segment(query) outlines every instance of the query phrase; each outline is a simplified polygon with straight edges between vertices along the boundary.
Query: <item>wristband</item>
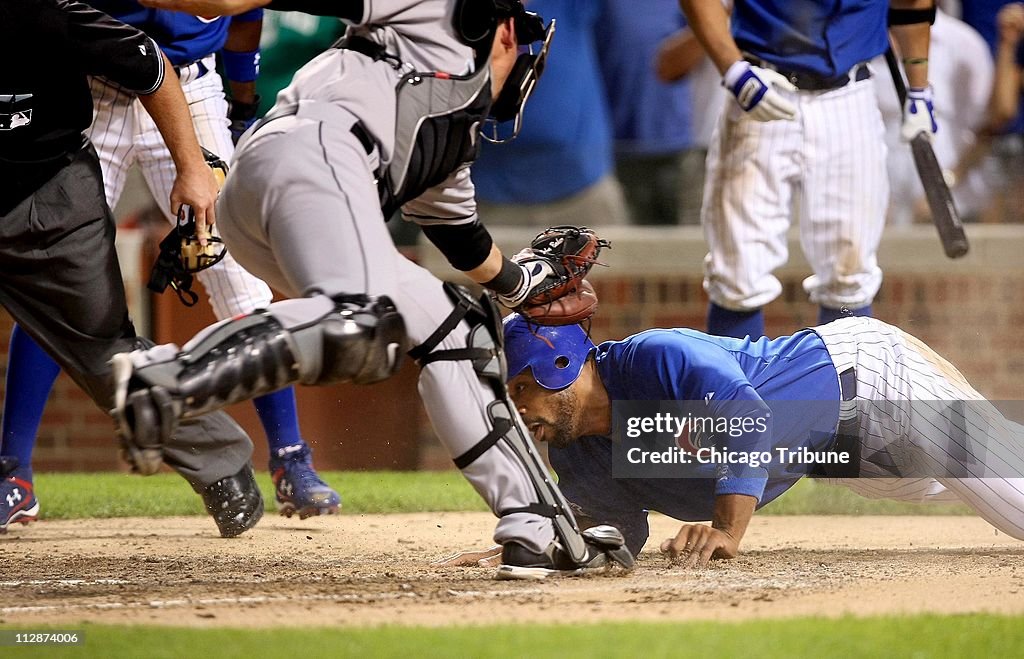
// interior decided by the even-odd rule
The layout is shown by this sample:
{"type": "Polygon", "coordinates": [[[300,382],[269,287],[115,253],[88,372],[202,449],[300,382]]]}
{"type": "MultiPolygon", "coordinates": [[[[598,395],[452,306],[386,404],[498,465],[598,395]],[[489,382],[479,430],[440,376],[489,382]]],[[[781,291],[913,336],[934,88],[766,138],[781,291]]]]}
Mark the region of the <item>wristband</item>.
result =
{"type": "Polygon", "coordinates": [[[936,16],[936,7],[934,4],[931,8],[923,9],[894,9],[890,8],[888,12],[888,23],[890,26],[901,25],[907,25],[923,23],[934,24],[936,16]]]}
{"type": "Polygon", "coordinates": [[[510,296],[511,294],[516,293],[523,283],[524,279],[522,268],[519,265],[507,258],[503,257],[501,269],[495,277],[481,285],[500,295],[510,296]]]}
{"type": "Polygon", "coordinates": [[[252,82],[256,80],[259,72],[260,56],[260,50],[246,51],[233,51],[222,49],[221,54],[225,74],[229,81],[238,82],[252,82]]]}

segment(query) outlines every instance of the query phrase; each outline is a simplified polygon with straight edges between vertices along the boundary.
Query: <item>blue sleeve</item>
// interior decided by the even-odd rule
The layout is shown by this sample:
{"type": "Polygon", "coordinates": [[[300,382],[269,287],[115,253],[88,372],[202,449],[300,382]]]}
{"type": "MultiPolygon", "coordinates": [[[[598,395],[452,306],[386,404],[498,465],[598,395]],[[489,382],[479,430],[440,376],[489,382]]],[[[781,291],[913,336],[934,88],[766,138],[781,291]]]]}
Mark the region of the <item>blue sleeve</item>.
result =
{"type": "Polygon", "coordinates": [[[549,447],[549,460],[558,477],[559,487],[576,516],[587,518],[597,524],[609,524],[617,528],[622,533],[633,556],[639,553],[649,536],[647,513],[622,486],[612,476],[610,453],[602,443],[609,440],[605,438],[585,437],[565,448],[549,447]]]}
{"type": "MultiPolygon", "coordinates": [[[[761,398],[733,355],[719,344],[695,333],[673,330],[652,330],[620,343],[624,350],[615,361],[619,365],[622,381],[627,383],[628,392],[614,392],[613,396],[632,400],[703,401],[709,417],[728,420],[729,424],[737,427],[737,432],[726,437],[719,437],[716,445],[737,454],[751,455],[771,451],[771,420],[769,407],[761,398]]],[[[761,500],[769,472],[763,466],[753,467],[746,464],[722,464],[717,471],[715,494],[745,494],[761,500]]]]}

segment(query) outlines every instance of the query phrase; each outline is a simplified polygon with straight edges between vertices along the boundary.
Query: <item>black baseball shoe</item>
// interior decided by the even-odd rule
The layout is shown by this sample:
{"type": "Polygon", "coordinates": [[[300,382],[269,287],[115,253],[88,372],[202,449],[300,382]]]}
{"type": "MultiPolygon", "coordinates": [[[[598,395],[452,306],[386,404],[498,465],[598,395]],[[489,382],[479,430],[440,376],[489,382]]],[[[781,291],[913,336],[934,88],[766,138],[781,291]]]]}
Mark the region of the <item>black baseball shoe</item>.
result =
{"type": "Polygon", "coordinates": [[[509,542],[503,546],[501,563],[495,576],[498,580],[540,580],[555,576],[576,576],[597,572],[608,572],[616,568],[630,570],[636,565],[620,531],[608,524],[589,528],[582,532],[587,552],[582,561],[576,562],[556,540],[542,553],[535,552],[516,542],[509,542]]]}
{"type": "Polygon", "coordinates": [[[214,519],[222,537],[236,537],[254,526],[261,519],[264,509],[263,499],[256,483],[251,463],[247,465],[235,475],[223,478],[206,487],[202,494],[206,509],[214,519]]]}

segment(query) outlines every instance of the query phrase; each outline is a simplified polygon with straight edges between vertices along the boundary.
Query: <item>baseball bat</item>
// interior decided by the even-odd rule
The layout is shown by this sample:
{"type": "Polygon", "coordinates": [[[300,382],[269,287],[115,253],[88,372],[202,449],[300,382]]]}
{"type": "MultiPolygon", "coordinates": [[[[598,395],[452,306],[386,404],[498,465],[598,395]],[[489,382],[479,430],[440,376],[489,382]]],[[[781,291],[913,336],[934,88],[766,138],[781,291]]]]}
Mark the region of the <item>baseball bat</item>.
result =
{"type": "MultiPolygon", "coordinates": [[[[920,132],[911,140],[910,144],[917,171],[923,187],[927,201],[945,253],[950,258],[960,258],[968,252],[969,246],[960,216],[928,136],[920,132]]],[[[890,46],[884,55],[894,83],[901,108],[905,107],[907,95],[906,83],[900,70],[893,50],[890,46]]]]}

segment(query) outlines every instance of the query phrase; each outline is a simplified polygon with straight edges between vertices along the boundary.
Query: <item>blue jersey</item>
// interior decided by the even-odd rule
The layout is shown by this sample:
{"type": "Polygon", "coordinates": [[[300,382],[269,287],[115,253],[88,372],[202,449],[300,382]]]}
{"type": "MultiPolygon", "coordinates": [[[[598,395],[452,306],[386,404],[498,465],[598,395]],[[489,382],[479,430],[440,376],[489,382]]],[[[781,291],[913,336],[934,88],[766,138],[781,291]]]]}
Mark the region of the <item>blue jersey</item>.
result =
{"type": "Polygon", "coordinates": [[[226,41],[230,17],[217,17],[210,19],[200,18],[182,12],[145,8],[135,0],[89,0],[89,4],[109,15],[144,32],[159,44],[173,65],[178,66],[194,62],[220,50],[226,41]]]}
{"type": "Polygon", "coordinates": [[[888,46],[887,17],[889,3],[883,0],[742,0],[735,0],[732,16],[732,33],[741,50],[775,65],[780,69],[806,72],[830,78],[848,73],[856,64],[868,61],[885,52],[888,46]]]}
{"type": "MultiPolygon", "coordinates": [[[[763,338],[756,341],[717,337],[686,329],[660,329],[647,331],[624,340],[601,343],[595,354],[598,372],[611,400],[655,401],[660,400],[707,401],[711,410],[726,408],[734,415],[736,405],[749,406],[752,414],[767,408],[775,411],[767,433],[753,432],[741,439],[745,449],[770,451],[779,446],[822,451],[832,439],[837,425],[840,393],[836,369],[821,339],[811,329],[773,340],[763,338]],[[802,414],[793,413],[795,406],[784,401],[801,401],[802,414]]],[[[590,518],[618,526],[626,536],[631,549],[638,552],[647,538],[646,510],[654,510],[680,520],[693,521],[711,520],[716,495],[738,493],[758,497],[758,508],[778,497],[801,477],[779,463],[723,477],[716,465],[694,465],[691,469],[707,471],[684,478],[615,479],[612,475],[612,438],[592,436],[580,439],[566,448],[549,448],[549,457],[565,496],[590,518]]]]}

